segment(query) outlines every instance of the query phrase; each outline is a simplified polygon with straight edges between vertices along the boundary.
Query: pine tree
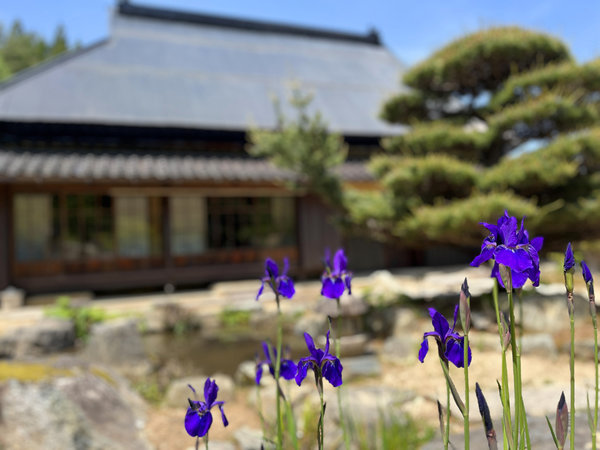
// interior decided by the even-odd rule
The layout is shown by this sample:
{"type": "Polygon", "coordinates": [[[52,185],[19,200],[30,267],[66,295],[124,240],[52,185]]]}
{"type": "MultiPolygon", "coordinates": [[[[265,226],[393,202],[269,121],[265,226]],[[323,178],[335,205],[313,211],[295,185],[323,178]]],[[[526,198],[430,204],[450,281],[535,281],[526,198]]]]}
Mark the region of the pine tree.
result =
{"type": "Polygon", "coordinates": [[[328,132],[327,125],[318,111],[313,115],[309,113],[308,108],[312,100],[312,96],[295,89],[289,102],[297,117],[290,119],[283,113],[280,103],[274,103],[277,117],[277,130],[264,130],[254,129],[249,131],[247,151],[253,156],[268,158],[275,166],[291,171],[296,175],[290,187],[295,190],[300,189],[316,195],[337,209],[341,209],[343,201],[342,186],[340,178],[333,169],[341,164],[346,160],[347,152],[347,146],[340,135],[328,132]]]}
{"type": "Polygon", "coordinates": [[[385,103],[381,116],[389,122],[410,124],[409,133],[383,140],[385,154],[372,157],[369,165],[382,187],[381,192],[371,193],[349,192],[347,204],[353,221],[383,239],[397,241],[408,247],[419,248],[438,245],[473,246],[481,241],[481,221],[494,222],[506,208],[512,215],[528,217],[528,228],[546,237],[547,244],[596,236],[600,233],[600,116],[600,59],[581,65],[575,63],[567,47],[555,37],[514,27],[501,27],[478,32],[454,41],[404,74],[403,83],[408,88],[385,103]]]}
{"type": "Polygon", "coordinates": [[[15,20],[12,25],[8,33],[4,33],[0,26],[0,80],[27,68],[31,67],[59,54],[69,49],[65,31],[63,26],[57,27],[52,43],[47,43],[38,33],[26,31],[20,21],[15,20]]]}

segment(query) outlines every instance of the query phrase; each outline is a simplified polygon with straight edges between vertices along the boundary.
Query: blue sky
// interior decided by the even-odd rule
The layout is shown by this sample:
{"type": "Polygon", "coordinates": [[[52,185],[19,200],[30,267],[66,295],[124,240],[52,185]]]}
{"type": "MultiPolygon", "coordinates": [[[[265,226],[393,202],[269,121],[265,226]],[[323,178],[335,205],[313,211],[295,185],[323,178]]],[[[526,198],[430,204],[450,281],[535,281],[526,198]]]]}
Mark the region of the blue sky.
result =
{"type": "MultiPolygon", "coordinates": [[[[387,47],[404,62],[411,65],[426,57],[433,51],[453,39],[482,28],[501,25],[517,25],[542,31],[555,35],[567,43],[578,61],[585,62],[600,56],[600,0],[529,0],[423,0],[419,1],[383,0],[194,0],[139,0],[138,3],[171,8],[329,28],[362,33],[373,27],[377,29],[387,47]]],[[[0,21],[5,27],[18,17],[27,29],[36,31],[49,38],[59,23],[65,26],[69,40],[89,44],[106,37],[109,32],[109,14],[117,0],[0,0],[0,21]]]]}

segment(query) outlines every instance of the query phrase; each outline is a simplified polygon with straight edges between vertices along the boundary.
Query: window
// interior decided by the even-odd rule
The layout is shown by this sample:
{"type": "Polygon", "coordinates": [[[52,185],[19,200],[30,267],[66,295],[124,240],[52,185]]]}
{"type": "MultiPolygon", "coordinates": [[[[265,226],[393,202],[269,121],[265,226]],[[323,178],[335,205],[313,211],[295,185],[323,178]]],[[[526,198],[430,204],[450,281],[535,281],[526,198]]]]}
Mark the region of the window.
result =
{"type": "Polygon", "coordinates": [[[105,195],[87,195],[69,194],[62,197],[63,208],[57,201],[55,217],[59,218],[61,209],[66,219],[66,223],[62,234],[61,245],[63,259],[70,260],[112,258],[114,254],[113,223],[112,216],[112,198],[105,195]]]}
{"type": "Polygon", "coordinates": [[[152,197],[115,197],[115,225],[117,248],[117,255],[124,257],[143,257],[160,255],[162,251],[162,219],[160,198],[152,197]]]}
{"type": "Polygon", "coordinates": [[[190,255],[203,253],[207,248],[206,239],[206,202],[203,197],[193,196],[178,196],[169,198],[169,205],[171,225],[171,235],[170,239],[171,247],[171,253],[176,256],[190,255]]]}
{"type": "Polygon", "coordinates": [[[15,252],[16,260],[20,262],[38,261],[50,258],[52,254],[53,222],[53,199],[51,195],[43,194],[18,194],[14,196],[14,220],[15,252]]]}
{"type": "Polygon", "coordinates": [[[293,198],[245,197],[212,197],[207,199],[208,229],[209,240],[208,244],[210,248],[261,247],[273,248],[278,246],[291,245],[295,244],[295,211],[293,198]]]}

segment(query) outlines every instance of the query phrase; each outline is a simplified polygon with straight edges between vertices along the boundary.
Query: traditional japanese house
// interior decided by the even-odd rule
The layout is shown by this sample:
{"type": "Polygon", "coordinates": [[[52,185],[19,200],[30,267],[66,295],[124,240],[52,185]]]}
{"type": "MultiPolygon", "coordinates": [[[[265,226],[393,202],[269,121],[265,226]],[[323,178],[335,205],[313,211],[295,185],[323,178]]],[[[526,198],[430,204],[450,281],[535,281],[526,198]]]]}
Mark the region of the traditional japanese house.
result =
{"type": "Polygon", "coordinates": [[[25,71],[0,85],[0,289],[10,284],[34,292],[80,289],[104,290],[177,284],[199,284],[217,280],[261,276],[264,258],[289,256],[293,271],[304,274],[320,269],[323,248],[339,245],[340,237],[327,220],[327,211],[316,199],[286,189],[285,181],[294,175],[248,156],[245,150],[245,135],[249,127],[273,128],[277,121],[272,98],[287,99],[295,86],[315,96],[310,108],[320,111],[332,130],[341,133],[349,145],[349,161],[339,169],[346,182],[370,183],[363,161],[383,137],[403,131],[377,119],[381,103],[397,90],[402,65],[382,44],[376,33],[358,34],[152,8],[121,1],[113,10],[109,38],[25,71]]]}

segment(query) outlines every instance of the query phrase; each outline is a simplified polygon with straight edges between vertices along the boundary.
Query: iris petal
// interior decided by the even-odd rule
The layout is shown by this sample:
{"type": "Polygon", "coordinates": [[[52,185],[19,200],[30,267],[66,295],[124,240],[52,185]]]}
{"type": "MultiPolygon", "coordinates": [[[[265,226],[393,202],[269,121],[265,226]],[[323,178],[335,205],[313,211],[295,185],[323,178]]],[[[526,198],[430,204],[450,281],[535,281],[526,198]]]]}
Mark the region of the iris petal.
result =
{"type": "Polygon", "coordinates": [[[344,253],[343,249],[339,249],[336,253],[334,257],[334,275],[339,276],[342,272],[346,270],[347,264],[347,259],[344,253]]]}
{"type": "Polygon", "coordinates": [[[345,281],[346,287],[348,291],[348,295],[352,295],[351,288],[351,282],[352,276],[349,274],[347,274],[345,278],[345,281]]]}
{"type": "Polygon", "coordinates": [[[298,386],[300,386],[302,382],[305,378],[307,375],[307,371],[309,366],[310,366],[314,363],[310,357],[306,358],[302,358],[299,362],[297,368],[297,373],[295,377],[295,380],[298,386]]]}
{"type": "Polygon", "coordinates": [[[293,281],[287,277],[279,277],[278,288],[279,294],[286,298],[290,299],[294,296],[295,292],[293,281]]]}
{"type": "Polygon", "coordinates": [[[343,280],[341,278],[337,278],[333,279],[328,277],[323,282],[321,294],[326,297],[332,299],[337,299],[341,297],[344,291],[345,287],[343,280]]]}
{"type": "Polygon", "coordinates": [[[197,437],[201,437],[205,436],[208,432],[213,421],[213,419],[212,415],[209,411],[205,413],[200,417],[199,426],[197,432],[197,437]]]}
{"type": "Polygon", "coordinates": [[[278,267],[274,260],[270,259],[272,258],[267,258],[265,262],[265,268],[266,276],[270,278],[277,278],[279,275],[278,267]]]}
{"type": "Polygon", "coordinates": [[[530,242],[530,246],[531,245],[535,248],[537,252],[540,252],[542,248],[544,240],[544,238],[542,237],[535,237],[537,238],[533,238],[530,242]]]}
{"type": "Polygon", "coordinates": [[[305,332],[304,334],[305,342],[309,351],[313,357],[317,355],[316,349],[314,343],[314,341],[311,335],[305,332]]]}
{"type": "Polygon", "coordinates": [[[501,239],[501,243],[509,247],[513,247],[518,244],[517,229],[517,219],[511,216],[499,226],[498,234],[501,239]]]}
{"type": "Polygon", "coordinates": [[[511,249],[504,246],[499,246],[495,252],[495,259],[497,263],[502,264],[518,272],[522,272],[534,266],[526,250],[520,249],[511,249]]]}
{"type": "Polygon", "coordinates": [[[342,383],[342,372],[343,368],[339,359],[335,358],[334,362],[329,361],[324,364],[322,369],[324,378],[334,387],[339,387],[342,383]]]}
{"type": "Polygon", "coordinates": [[[218,387],[215,380],[210,381],[210,378],[207,378],[204,388],[204,393],[205,401],[207,405],[207,408],[211,409],[210,408],[216,399],[218,392],[218,387]]]}
{"type": "Polygon", "coordinates": [[[200,427],[200,417],[198,413],[194,410],[190,408],[188,408],[185,418],[184,422],[185,428],[187,432],[190,436],[194,437],[198,436],[198,431],[200,427]]]}
{"type": "Polygon", "coordinates": [[[442,339],[446,336],[449,330],[449,324],[446,318],[438,312],[433,308],[429,308],[429,312],[432,319],[432,322],[434,329],[439,335],[442,339]]]}
{"type": "Polygon", "coordinates": [[[264,280],[263,280],[259,289],[256,296],[255,300],[258,300],[260,296],[261,295],[262,295],[264,288],[264,280]]]}
{"type": "Polygon", "coordinates": [[[284,379],[288,380],[293,379],[297,371],[297,367],[295,363],[291,360],[282,360],[280,370],[281,375],[284,379]]]}
{"type": "Polygon", "coordinates": [[[224,412],[223,407],[222,405],[219,405],[219,408],[220,410],[223,423],[224,426],[227,427],[229,423],[224,412]]]}
{"type": "Polygon", "coordinates": [[[429,349],[428,342],[427,338],[425,336],[422,343],[419,351],[418,358],[421,363],[423,363],[429,349]]]}
{"type": "Polygon", "coordinates": [[[446,358],[451,362],[458,368],[464,367],[464,356],[463,347],[454,340],[447,341],[446,350],[446,358]]]}
{"type": "Polygon", "coordinates": [[[487,261],[493,257],[494,253],[495,247],[485,247],[478,256],[474,258],[472,262],[470,264],[471,266],[476,267],[487,261]]]}
{"type": "Polygon", "coordinates": [[[581,262],[582,274],[585,282],[588,283],[593,282],[593,278],[590,270],[586,263],[582,260],[581,262]]]}
{"type": "Polygon", "coordinates": [[[256,372],[255,381],[257,385],[260,385],[260,381],[262,377],[263,369],[262,365],[264,364],[261,361],[256,367],[256,372]]]}

